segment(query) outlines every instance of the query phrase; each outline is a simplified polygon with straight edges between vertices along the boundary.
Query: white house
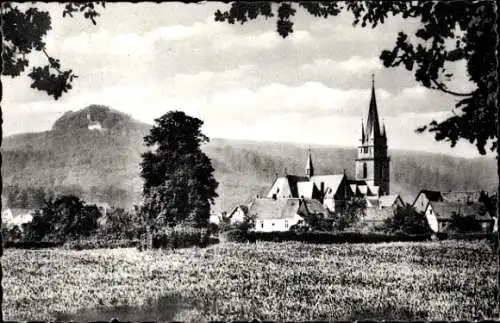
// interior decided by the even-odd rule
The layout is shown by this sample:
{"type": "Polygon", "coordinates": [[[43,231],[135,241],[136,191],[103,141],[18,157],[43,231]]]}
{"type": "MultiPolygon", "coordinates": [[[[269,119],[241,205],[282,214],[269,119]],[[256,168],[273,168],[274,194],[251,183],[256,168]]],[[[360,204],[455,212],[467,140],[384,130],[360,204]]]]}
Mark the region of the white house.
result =
{"type": "Polygon", "coordinates": [[[228,215],[231,224],[240,223],[244,222],[246,216],[248,212],[248,206],[244,205],[240,204],[242,205],[237,205],[228,215]]]}
{"type": "Polygon", "coordinates": [[[28,223],[33,220],[32,210],[30,209],[9,208],[2,211],[2,222],[5,227],[8,227],[16,225],[21,228],[22,224],[28,223]]]}
{"type": "Polygon", "coordinates": [[[288,231],[292,225],[298,224],[296,223],[304,218],[299,214],[300,200],[295,198],[287,199],[274,199],[260,198],[253,201],[249,206],[249,214],[255,214],[256,218],[255,227],[255,231],[267,232],[278,231],[288,231]]]}
{"type": "Polygon", "coordinates": [[[415,200],[412,205],[415,209],[416,211],[421,212],[425,212],[427,208],[429,202],[442,202],[443,200],[443,196],[442,198],[441,192],[437,191],[425,190],[421,190],[415,199],[415,200]]]}
{"type": "Polygon", "coordinates": [[[315,214],[324,217],[328,217],[330,213],[320,202],[314,199],[301,199],[299,198],[277,199],[260,198],[255,200],[249,205],[248,214],[256,216],[255,231],[267,232],[280,231],[287,231],[301,220],[305,220],[308,215],[315,214]]]}

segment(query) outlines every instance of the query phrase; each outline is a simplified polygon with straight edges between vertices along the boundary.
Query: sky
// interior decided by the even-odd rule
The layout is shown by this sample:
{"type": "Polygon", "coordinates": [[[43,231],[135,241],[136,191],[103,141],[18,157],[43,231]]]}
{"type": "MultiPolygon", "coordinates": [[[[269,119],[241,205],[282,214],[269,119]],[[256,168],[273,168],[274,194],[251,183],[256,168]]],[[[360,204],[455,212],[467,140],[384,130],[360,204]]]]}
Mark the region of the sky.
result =
{"type": "MultiPolygon", "coordinates": [[[[417,150],[466,157],[479,157],[476,147],[468,142],[460,142],[453,150],[448,142],[435,142],[433,134],[416,134],[415,129],[434,120],[440,121],[451,115],[456,100],[453,96],[424,88],[415,81],[413,74],[402,67],[385,68],[379,58],[381,50],[393,48],[399,31],[414,33],[420,22],[391,17],[388,22],[373,29],[352,26],[352,15],[348,13],[326,19],[318,19],[299,10],[295,17],[294,33],[283,40],[276,31],[275,21],[261,18],[243,25],[214,22],[214,11],[228,9],[230,5],[216,2],[193,4],[167,2],[163,3],[107,3],[95,25],[82,17],[62,18],[63,3],[38,3],[36,7],[51,12],[52,29],[45,38],[49,55],[60,58],[63,68],[71,68],[78,76],[72,90],[56,101],[45,93],[30,88],[30,79],[26,76],[15,78],[3,78],[4,95],[3,100],[4,135],[49,130],[57,118],[70,110],[76,111],[92,104],[102,104],[131,115],[134,119],[150,123],[170,110],[181,110],[204,121],[203,131],[208,137],[276,141],[353,147],[359,144],[362,119],[367,117],[371,85],[371,74],[374,73],[379,116],[386,127],[389,149],[417,150]]],[[[448,68],[456,75],[448,87],[456,91],[465,91],[475,88],[467,80],[465,65],[461,62],[448,68]]],[[[31,62],[46,64],[45,58],[37,52],[30,56],[31,62]]]]}

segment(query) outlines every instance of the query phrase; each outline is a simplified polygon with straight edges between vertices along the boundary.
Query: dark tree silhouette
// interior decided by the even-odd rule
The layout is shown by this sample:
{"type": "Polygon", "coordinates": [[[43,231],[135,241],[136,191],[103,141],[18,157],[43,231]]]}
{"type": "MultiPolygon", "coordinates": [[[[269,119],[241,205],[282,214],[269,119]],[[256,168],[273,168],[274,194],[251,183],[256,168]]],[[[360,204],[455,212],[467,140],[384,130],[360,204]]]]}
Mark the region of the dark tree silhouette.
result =
{"type": "Polygon", "coordinates": [[[268,18],[276,17],[276,31],[284,38],[293,32],[293,18],[298,8],[318,18],[326,18],[337,15],[343,11],[352,12],[354,25],[373,28],[389,20],[389,16],[400,16],[405,19],[411,18],[420,20],[421,26],[415,33],[413,40],[405,33],[399,32],[395,47],[390,50],[385,50],[379,55],[385,67],[403,66],[410,71],[414,71],[415,79],[427,88],[433,89],[461,98],[453,109],[453,116],[441,122],[433,120],[430,124],[417,129],[418,134],[427,131],[434,132],[436,141],[446,140],[454,147],[459,139],[463,139],[475,144],[480,154],[486,154],[486,147],[489,143],[491,151],[496,151],[498,138],[497,127],[497,94],[498,88],[496,50],[498,43],[496,28],[496,3],[491,1],[366,1],[300,2],[296,3],[286,2],[275,3],[268,1],[257,2],[233,2],[227,12],[215,11],[215,20],[232,24],[239,22],[243,24],[260,16],[268,18]],[[447,84],[454,75],[444,67],[447,62],[454,62],[465,59],[467,65],[468,79],[477,86],[473,91],[465,93],[449,88],[447,84]]]}
{"type": "MultiPolygon", "coordinates": [[[[31,88],[43,91],[57,100],[62,94],[72,88],[72,82],[78,76],[70,69],[63,69],[60,60],[49,55],[44,38],[52,28],[50,14],[31,6],[25,10],[20,9],[15,3],[4,1],[1,5],[2,41],[2,75],[6,76],[17,77],[24,73],[30,64],[28,57],[32,52],[39,52],[46,57],[48,63],[44,66],[33,66],[28,75],[32,80],[31,88]]],[[[82,3],[67,3],[61,15],[72,17],[74,13],[83,14],[84,18],[90,20],[96,25],[96,18],[100,15],[95,8],[100,6],[105,7],[105,2],[84,2],[82,3]]]]}
{"type": "Polygon", "coordinates": [[[402,232],[408,234],[422,234],[431,233],[431,230],[424,214],[417,211],[414,207],[409,204],[405,204],[402,208],[398,206],[394,213],[394,216],[387,218],[384,222],[384,227],[388,230],[392,232],[402,232]]]}
{"type": "Polygon", "coordinates": [[[210,160],[201,149],[201,144],[210,140],[201,131],[202,121],[196,118],[191,117],[180,111],[172,111],[155,120],[155,124],[148,135],[144,139],[147,147],[152,148],[142,155],[141,169],[141,175],[144,179],[143,193],[144,197],[144,213],[159,225],[169,225],[173,226],[180,223],[187,223],[199,227],[207,227],[210,214],[210,205],[217,196],[215,191],[218,185],[213,176],[214,170],[210,160]]]}

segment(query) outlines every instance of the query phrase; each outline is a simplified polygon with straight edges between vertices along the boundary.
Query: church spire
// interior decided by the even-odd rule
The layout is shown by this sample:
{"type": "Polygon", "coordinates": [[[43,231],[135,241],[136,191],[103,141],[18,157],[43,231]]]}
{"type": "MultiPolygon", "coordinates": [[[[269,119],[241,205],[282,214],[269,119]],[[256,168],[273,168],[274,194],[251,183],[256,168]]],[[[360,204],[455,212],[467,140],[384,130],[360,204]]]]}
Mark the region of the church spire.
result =
{"type": "Polygon", "coordinates": [[[380,132],[380,128],[376,101],[374,81],[374,75],[372,72],[372,87],[370,103],[366,128],[366,136],[369,138],[373,136],[373,138],[381,135],[380,132]]]}
{"type": "Polygon", "coordinates": [[[381,135],[382,137],[386,137],[385,121],[386,120],[383,120],[382,131],[381,135]]]}
{"type": "Polygon", "coordinates": [[[309,148],[309,153],[308,158],[305,169],[306,173],[306,174],[310,179],[313,175],[314,177],[314,168],[312,162],[311,151],[309,148]]]}
{"type": "Polygon", "coordinates": [[[364,123],[364,121],[362,117],[361,132],[361,142],[364,143],[365,141],[364,123]]]}

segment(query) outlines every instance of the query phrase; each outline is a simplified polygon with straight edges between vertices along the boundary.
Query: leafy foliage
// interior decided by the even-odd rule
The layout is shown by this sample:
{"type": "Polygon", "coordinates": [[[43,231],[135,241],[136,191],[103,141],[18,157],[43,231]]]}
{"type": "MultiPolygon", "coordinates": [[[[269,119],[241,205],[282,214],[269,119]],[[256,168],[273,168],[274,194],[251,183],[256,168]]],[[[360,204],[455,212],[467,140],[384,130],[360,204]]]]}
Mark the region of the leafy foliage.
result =
{"type": "Polygon", "coordinates": [[[347,201],[344,210],[334,215],[334,230],[342,231],[346,229],[354,226],[362,220],[366,214],[366,200],[363,198],[357,197],[353,197],[347,201]]]}
{"type": "Polygon", "coordinates": [[[394,213],[394,216],[387,218],[384,222],[384,228],[392,232],[402,232],[406,234],[427,234],[431,232],[431,231],[424,214],[419,212],[412,206],[406,203],[404,207],[397,207],[394,213]]]}
{"type": "MultiPolygon", "coordinates": [[[[29,66],[28,56],[33,52],[42,52],[49,63],[43,66],[33,66],[28,75],[32,80],[31,88],[43,91],[57,100],[64,93],[72,89],[72,83],[78,76],[70,69],[66,70],[62,68],[60,60],[51,56],[47,53],[46,44],[43,39],[52,28],[51,23],[51,18],[48,12],[32,7],[22,10],[12,2],[3,2],[1,5],[2,39],[2,59],[3,63],[2,74],[6,76],[17,77],[24,73],[29,66]]],[[[96,17],[100,15],[95,8],[99,6],[105,7],[105,2],[86,2],[84,3],[68,3],[63,11],[63,17],[67,15],[73,18],[73,13],[82,13],[85,19],[91,20],[96,25],[96,17]]]]}
{"type": "Polygon", "coordinates": [[[473,215],[466,215],[458,214],[454,212],[452,215],[452,220],[446,231],[451,231],[451,232],[455,231],[460,233],[477,232],[481,231],[481,227],[479,223],[473,215]]]}
{"type": "Polygon", "coordinates": [[[369,26],[373,28],[389,20],[389,15],[400,16],[405,19],[419,19],[421,26],[412,37],[400,31],[395,46],[392,50],[383,50],[380,57],[386,67],[404,66],[407,70],[414,72],[415,79],[427,88],[438,90],[461,98],[453,110],[455,115],[441,122],[433,121],[428,125],[417,129],[417,132],[429,131],[435,133],[436,141],[447,140],[453,148],[460,138],[475,144],[480,154],[486,154],[485,146],[491,142],[491,151],[497,151],[497,92],[498,91],[496,49],[498,41],[496,30],[496,3],[492,1],[421,1],[389,1],[385,2],[367,1],[299,2],[293,5],[288,2],[274,3],[267,1],[257,2],[233,2],[229,10],[224,12],[217,9],[214,20],[233,24],[238,21],[242,24],[261,16],[268,18],[276,17],[277,32],[284,38],[294,31],[292,18],[296,12],[295,6],[316,17],[325,18],[338,15],[342,11],[352,12],[354,25],[369,26]],[[453,77],[453,73],[446,69],[446,64],[465,60],[467,65],[468,79],[477,86],[470,93],[461,93],[450,88],[447,84],[453,77]]]}
{"type": "Polygon", "coordinates": [[[203,123],[200,119],[187,116],[184,112],[172,111],[155,120],[155,124],[148,135],[143,139],[150,150],[142,154],[141,175],[144,179],[143,193],[144,197],[144,212],[149,215],[154,224],[160,226],[165,225],[174,226],[183,222],[190,223],[197,227],[207,227],[210,211],[210,205],[217,196],[216,189],[218,184],[213,175],[214,170],[208,157],[200,148],[201,144],[208,141],[208,137],[202,134],[200,129],[203,123]]]}
{"type": "Polygon", "coordinates": [[[98,225],[97,220],[102,215],[95,205],[86,206],[84,202],[77,197],[70,195],[58,197],[56,200],[48,200],[43,208],[36,210],[32,221],[23,225],[24,239],[31,241],[63,241],[76,238],[82,236],[88,236],[96,232],[98,225]]]}
{"type": "Polygon", "coordinates": [[[135,239],[139,239],[142,235],[146,233],[146,223],[143,215],[137,209],[132,211],[127,211],[122,208],[117,208],[108,211],[105,216],[102,216],[99,220],[99,225],[97,233],[98,237],[107,239],[111,238],[118,239],[126,239],[130,240],[135,239]]]}

